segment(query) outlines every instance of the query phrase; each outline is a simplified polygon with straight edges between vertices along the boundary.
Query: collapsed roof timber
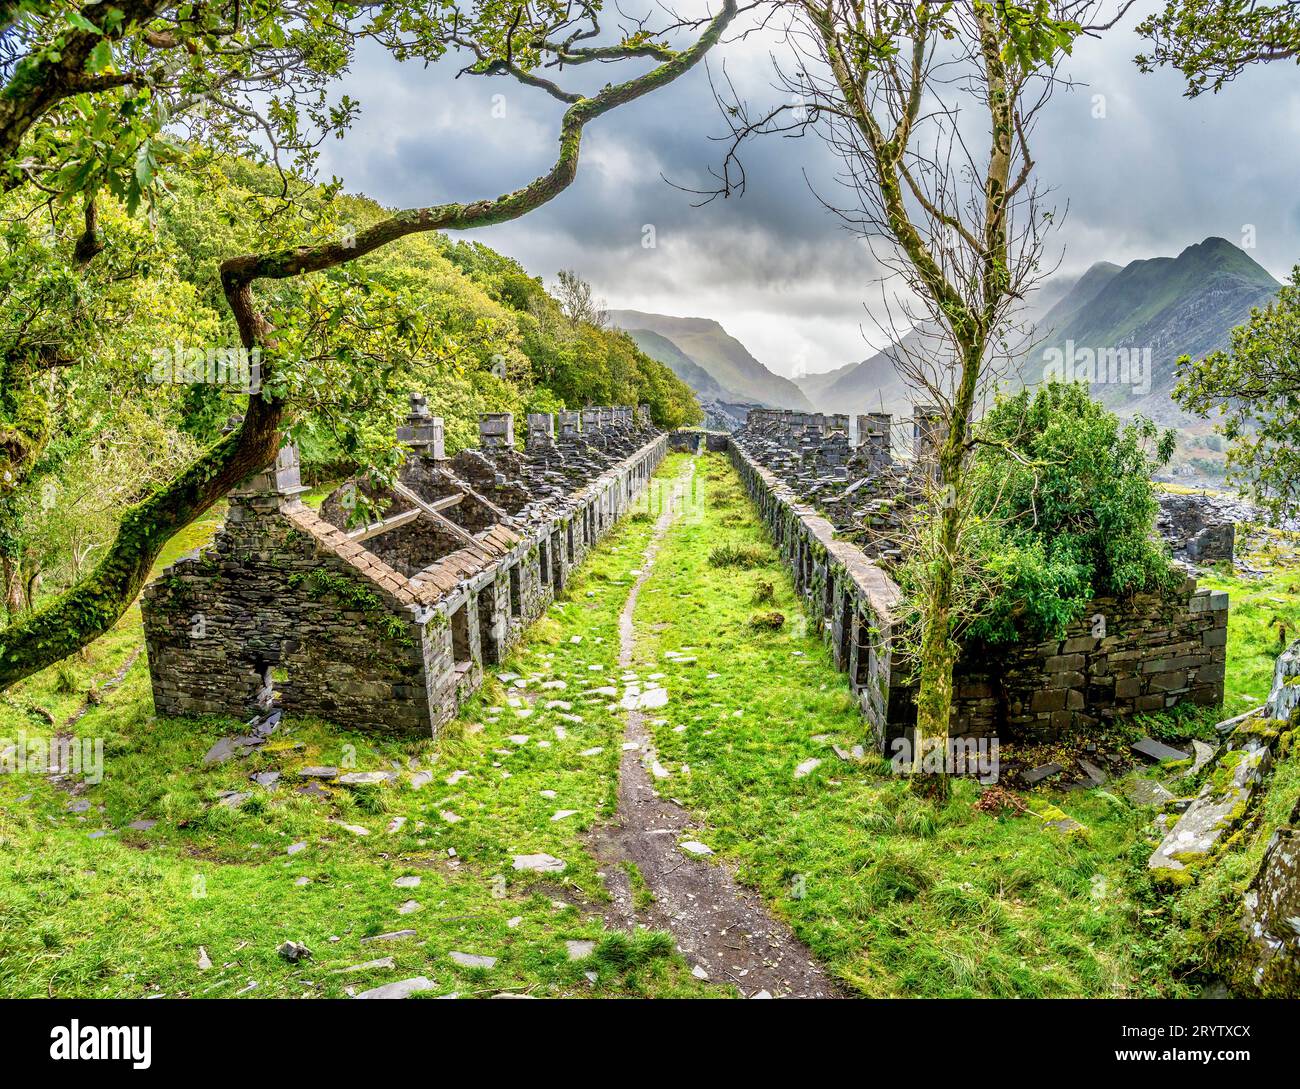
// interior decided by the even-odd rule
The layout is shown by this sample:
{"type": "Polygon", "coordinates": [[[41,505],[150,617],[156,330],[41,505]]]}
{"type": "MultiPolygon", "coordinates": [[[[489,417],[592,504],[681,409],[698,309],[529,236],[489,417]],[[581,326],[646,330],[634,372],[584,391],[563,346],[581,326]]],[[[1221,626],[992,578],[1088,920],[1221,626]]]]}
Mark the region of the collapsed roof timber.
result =
{"type": "Polygon", "coordinates": [[[390,488],[356,477],[331,492],[318,513],[303,504],[297,450],[285,445],[276,463],[231,493],[229,514],[210,547],[179,560],[145,590],[142,606],[155,706],[161,714],[249,716],[277,708],[375,731],[416,735],[436,731],[481,684],[484,666],[499,662],[527,625],[542,614],[586,554],[644,488],[667,450],[667,436],[652,429],[648,407],[598,407],[559,413],[559,436],[550,414],[529,414],[524,453],[515,450],[512,414],[486,414],[480,418],[480,447],[446,457],[442,420],[429,414],[423,396],[413,395],[407,423],[397,434],[410,451],[390,488]],[[355,524],[360,509],[382,512],[369,524],[355,524]]]}

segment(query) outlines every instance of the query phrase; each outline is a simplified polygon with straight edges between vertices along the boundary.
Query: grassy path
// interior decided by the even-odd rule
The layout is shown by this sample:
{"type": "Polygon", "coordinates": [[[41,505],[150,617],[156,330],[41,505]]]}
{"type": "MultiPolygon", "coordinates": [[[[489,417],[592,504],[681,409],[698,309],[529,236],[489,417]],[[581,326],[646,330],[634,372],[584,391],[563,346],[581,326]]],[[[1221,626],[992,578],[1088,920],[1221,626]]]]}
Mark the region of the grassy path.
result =
{"type": "Polygon", "coordinates": [[[693,660],[689,655],[647,663],[642,673],[632,669],[637,642],[634,619],[644,585],[652,579],[659,549],[689,505],[695,468],[692,462],[672,484],[619,620],[619,662],[627,722],[619,776],[617,821],[598,832],[597,843],[616,907],[611,920],[626,927],[649,924],[670,931],[698,977],[732,982],[745,997],[835,997],[836,987],[784,923],[774,920],[755,891],[740,887],[728,868],[705,860],[712,850],[703,842],[689,811],[655,791],[655,782],[670,776],[657,757],[650,726],[668,722],[654,716],[672,713],[672,698],[694,687],[693,660]],[[670,694],[661,667],[682,670],[670,694]]]}
{"type": "MultiPolygon", "coordinates": [[[[239,723],[154,717],[136,609],[83,657],[28,680],[0,703],[0,739],[64,730],[103,744],[104,780],[95,784],[26,773],[0,776],[0,996],[343,997],[402,980],[424,979],[422,994],[695,997],[837,989],[870,996],[1182,995],[1196,990],[1170,969],[1170,941],[1182,941],[1181,962],[1195,964],[1252,872],[1249,852],[1179,899],[1155,899],[1144,874],[1157,814],[1124,800],[1119,789],[1029,795],[1040,814],[1073,816],[1086,830],[1062,835],[1037,815],[992,815],[975,809],[977,786],[961,781],[944,807],[917,796],[871,753],[858,712],[815,624],[810,624],[734,473],[719,455],[669,457],[640,505],[595,551],[524,643],[436,740],[389,741],[308,719],[289,720],[260,753],[205,767],[202,756],[239,723]],[[303,791],[302,767],[392,772],[389,785],[303,791]],[[685,495],[646,558],[678,477],[685,495]],[[283,941],[303,942],[312,956],[291,964],[276,952],[283,941]],[[713,850],[701,863],[681,852],[687,838],[713,850]],[[539,854],[556,860],[546,872],[527,868],[539,854]],[[124,670],[121,683],[85,693],[124,670]],[[265,787],[250,777],[280,774],[265,787]]],[[[1300,775],[1287,761],[1267,802],[1273,824],[1300,790],[1300,775]]],[[[1249,693],[1257,678],[1243,674],[1234,689],[1249,693]]],[[[1229,656],[1246,645],[1236,629],[1229,656]]]]}
{"type": "Polygon", "coordinates": [[[692,503],[667,537],[636,607],[638,672],[682,654],[695,659],[691,683],[648,725],[664,777],[655,781],[660,792],[680,801],[695,819],[706,841],[849,989],[868,995],[1128,995],[1161,989],[1158,964],[1145,963],[1135,921],[1143,908],[1125,890],[1139,885],[1145,815],[1108,791],[1039,796],[1034,805],[1057,805],[1088,828],[1085,834],[1062,835],[1034,816],[994,816],[975,810],[976,785],[959,781],[949,804],[940,808],[911,792],[870,750],[857,709],[816,626],[808,622],[733,470],[719,454],[700,458],[692,503]]]}

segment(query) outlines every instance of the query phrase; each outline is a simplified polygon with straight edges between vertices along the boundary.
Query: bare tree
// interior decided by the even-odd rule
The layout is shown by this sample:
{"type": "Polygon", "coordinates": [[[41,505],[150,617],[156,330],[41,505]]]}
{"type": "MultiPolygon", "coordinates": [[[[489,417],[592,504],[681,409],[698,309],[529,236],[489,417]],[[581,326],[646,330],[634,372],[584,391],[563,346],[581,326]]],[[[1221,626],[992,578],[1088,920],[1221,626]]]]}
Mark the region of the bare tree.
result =
{"type": "MultiPolygon", "coordinates": [[[[947,749],[955,658],[954,620],[963,607],[959,576],[969,516],[968,476],[977,407],[1013,344],[1016,307],[1041,275],[1045,232],[1054,214],[1040,205],[1029,141],[1034,122],[1058,82],[1058,66],[1077,38],[1109,27],[1130,5],[1122,2],[1109,24],[1096,24],[1098,0],[967,0],[799,0],[785,7],[790,61],[774,60],[784,103],[756,114],[727,86],[720,94],[731,128],[731,143],[710,198],[744,189],[740,144],[757,134],[816,135],[835,153],[850,202],[823,200],[848,228],[866,238],[883,270],[887,333],[897,346],[897,366],[917,397],[935,412],[935,460],[914,542],[915,560],[926,575],[918,584],[916,648],[918,684],[914,769],[920,771],[929,750],[947,749]]],[[[946,795],[946,779],[939,777],[937,790],[946,795]]]]}
{"type": "Polygon", "coordinates": [[[578,276],[573,269],[561,269],[557,277],[557,283],[553,291],[563,313],[571,325],[576,328],[584,322],[600,327],[607,325],[608,317],[604,300],[595,298],[590,284],[578,276]]]}

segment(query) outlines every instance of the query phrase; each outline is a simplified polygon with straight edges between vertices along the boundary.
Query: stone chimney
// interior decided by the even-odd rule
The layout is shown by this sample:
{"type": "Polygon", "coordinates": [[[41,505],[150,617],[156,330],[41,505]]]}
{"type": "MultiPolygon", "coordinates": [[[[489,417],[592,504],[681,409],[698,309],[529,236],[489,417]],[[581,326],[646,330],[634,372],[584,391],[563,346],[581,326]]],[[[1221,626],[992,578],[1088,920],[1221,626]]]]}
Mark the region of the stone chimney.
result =
{"type": "Polygon", "coordinates": [[[298,502],[297,497],[309,489],[301,483],[299,454],[296,446],[286,442],[280,448],[275,462],[262,471],[253,474],[231,490],[232,508],[242,506],[261,511],[277,510],[287,500],[298,502]]]}
{"type": "Polygon", "coordinates": [[[582,413],[571,410],[564,410],[559,413],[560,442],[575,442],[580,438],[582,413]]]}
{"type": "Polygon", "coordinates": [[[442,418],[430,415],[424,394],[412,393],[409,397],[409,410],[405,425],[397,428],[396,435],[399,442],[409,447],[417,454],[439,460],[445,460],[444,423],[442,418]]]}
{"type": "Polygon", "coordinates": [[[548,451],[555,448],[555,438],[554,417],[549,413],[528,413],[526,420],[526,449],[530,452],[548,451]]]}
{"type": "Polygon", "coordinates": [[[479,419],[480,447],[484,450],[506,449],[513,448],[514,444],[513,413],[481,413],[479,419]]]}
{"type": "Polygon", "coordinates": [[[888,464],[892,460],[891,445],[892,418],[890,414],[881,412],[858,415],[857,422],[859,447],[863,452],[869,464],[874,465],[888,464]]]}
{"type": "Polygon", "coordinates": [[[946,438],[947,432],[946,420],[941,410],[934,406],[922,405],[914,408],[913,425],[914,455],[918,464],[936,468],[940,449],[946,438]]]}

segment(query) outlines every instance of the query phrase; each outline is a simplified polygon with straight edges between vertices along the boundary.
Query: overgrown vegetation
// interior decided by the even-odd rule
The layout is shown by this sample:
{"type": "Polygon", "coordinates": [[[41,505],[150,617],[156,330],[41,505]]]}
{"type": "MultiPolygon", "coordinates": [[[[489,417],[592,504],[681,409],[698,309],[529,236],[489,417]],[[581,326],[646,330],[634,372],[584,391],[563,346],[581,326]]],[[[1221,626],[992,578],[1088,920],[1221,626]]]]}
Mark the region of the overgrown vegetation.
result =
{"type": "MultiPolygon", "coordinates": [[[[1168,550],[1151,532],[1158,509],[1150,476],[1172,456],[1174,436],[1142,418],[1126,423],[1091,396],[1085,383],[1052,382],[999,399],[976,427],[976,453],[970,469],[971,518],[961,600],[966,603],[958,634],[992,644],[1060,637],[1067,626],[1088,614],[1094,597],[1170,589],[1183,579],[1171,565],[1168,550]]],[[[914,595],[930,572],[916,561],[903,569],[900,580],[914,595]]]]}

